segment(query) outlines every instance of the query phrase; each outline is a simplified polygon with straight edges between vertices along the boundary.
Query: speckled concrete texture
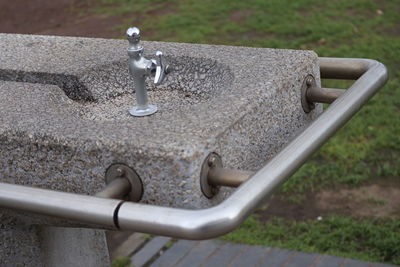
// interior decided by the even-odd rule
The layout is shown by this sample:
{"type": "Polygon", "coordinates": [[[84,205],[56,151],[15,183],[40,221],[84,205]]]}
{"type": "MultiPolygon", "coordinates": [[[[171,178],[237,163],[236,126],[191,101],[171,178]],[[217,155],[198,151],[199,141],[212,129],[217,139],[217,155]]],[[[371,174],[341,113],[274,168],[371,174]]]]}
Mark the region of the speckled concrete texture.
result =
{"type": "Polygon", "coordinates": [[[66,228],[56,227],[47,227],[42,229],[40,234],[41,238],[42,260],[45,266],[70,267],[72,266],[77,267],[106,267],[110,266],[109,255],[104,231],[89,229],[66,228]]]}
{"type": "Polygon", "coordinates": [[[25,266],[43,266],[41,254],[39,227],[35,225],[8,225],[0,224],[0,266],[4,267],[25,266]]]}
{"type": "Polygon", "coordinates": [[[56,266],[60,267],[79,266],[85,267],[88,266],[105,267],[110,266],[109,255],[104,231],[100,230],[53,227],[42,227],[37,225],[17,224],[18,225],[10,224],[6,225],[0,224],[0,266],[4,267],[25,266],[56,266]]]}
{"type": "Polygon", "coordinates": [[[0,34],[0,105],[2,110],[0,136],[1,155],[0,160],[0,180],[4,182],[31,185],[76,193],[93,194],[104,186],[104,172],[112,163],[124,163],[134,168],[143,180],[144,194],[142,202],[175,207],[198,208],[215,205],[229,194],[229,190],[223,190],[211,200],[202,195],[199,182],[201,164],[210,152],[215,151],[220,154],[226,166],[255,170],[259,168],[274,155],[292,138],[321,112],[321,105],[308,115],[303,112],[300,101],[300,88],[305,75],[311,74],[319,80],[318,58],[314,52],[289,50],[152,42],[142,42],[148,59],[157,50],[162,50],[174,69],[161,86],[154,87],[148,79],[150,101],[159,106],[159,112],[151,116],[139,118],[130,116],[128,111],[135,103],[133,82],[127,68],[127,41],[117,40],[0,34]]]}

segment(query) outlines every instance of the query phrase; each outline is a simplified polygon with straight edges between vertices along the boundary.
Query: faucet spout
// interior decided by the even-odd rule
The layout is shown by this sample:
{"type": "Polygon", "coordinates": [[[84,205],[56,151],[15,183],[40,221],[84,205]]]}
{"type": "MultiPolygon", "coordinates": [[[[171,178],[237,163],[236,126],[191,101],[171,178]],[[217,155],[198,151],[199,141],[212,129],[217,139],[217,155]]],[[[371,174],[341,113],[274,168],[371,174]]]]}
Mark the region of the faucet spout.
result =
{"type": "Polygon", "coordinates": [[[145,116],[153,114],[159,109],[154,105],[149,104],[148,99],[147,90],[145,82],[146,76],[152,76],[155,72],[155,77],[154,82],[156,86],[162,83],[165,77],[169,72],[169,66],[165,64],[162,52],[158,51],[156,53],[157,59],[146,59],[143,55],[143,48],[140,43],[140,31],[137,27],[132,27],[127,30],[126,35],[129,42],[128,52],[129,60],[129,73],[133,76],[137,105],[129,111],[132,116],[145,116]]]}

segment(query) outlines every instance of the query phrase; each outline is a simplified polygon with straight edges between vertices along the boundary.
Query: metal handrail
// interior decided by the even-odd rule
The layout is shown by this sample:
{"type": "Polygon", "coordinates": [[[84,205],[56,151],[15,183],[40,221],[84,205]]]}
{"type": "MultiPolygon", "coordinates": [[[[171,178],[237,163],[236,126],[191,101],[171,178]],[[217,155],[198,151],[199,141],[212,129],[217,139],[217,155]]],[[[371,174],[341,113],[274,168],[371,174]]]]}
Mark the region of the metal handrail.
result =
{"type": "Polygon", "coordinates": [[[323,113],[261,169],[245,182],[228,198],[216,206],[210,208],[198,210],[189,210],[165,207],[85,196],[15,185],[0,183],[0,206],[70,219],[111,228],[141,232],[188,239],[206,239],[225,234],[233,230],[284,182],[321,146],[362,107],[376,91],[384,85],[388,78],[387,70],[385,66],[377,61],[365,59],[319,58],[321,78],[346,79],[358,79],[354,84],[329,106],[327,110],[323,113]]]}

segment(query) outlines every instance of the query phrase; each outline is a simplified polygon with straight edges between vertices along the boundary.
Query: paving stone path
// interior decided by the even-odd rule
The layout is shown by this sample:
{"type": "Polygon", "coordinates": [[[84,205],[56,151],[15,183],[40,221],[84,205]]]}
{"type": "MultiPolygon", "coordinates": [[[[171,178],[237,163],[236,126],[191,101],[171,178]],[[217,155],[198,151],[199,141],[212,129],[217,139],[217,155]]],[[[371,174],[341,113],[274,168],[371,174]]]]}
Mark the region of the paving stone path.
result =
{"type": "Polygon", "coordinates": [[[233,266],[231,267],[270,266],[301,267],[305,266],[322,267],[388,267],[393,265],[367,262],[313,253],[292,251],[284,249],[230,243],[217,240],[196,241],[180,240],[177,241],[170,238],[157,236],[153,238],[146,243],[143,242],[142,247],[131,256],[131,263],[136,267],[148,266],[155,267],[167,267],[171,266],[182,267],[188,266],[192,267],[197,266],[216,267],[233,266]]]}

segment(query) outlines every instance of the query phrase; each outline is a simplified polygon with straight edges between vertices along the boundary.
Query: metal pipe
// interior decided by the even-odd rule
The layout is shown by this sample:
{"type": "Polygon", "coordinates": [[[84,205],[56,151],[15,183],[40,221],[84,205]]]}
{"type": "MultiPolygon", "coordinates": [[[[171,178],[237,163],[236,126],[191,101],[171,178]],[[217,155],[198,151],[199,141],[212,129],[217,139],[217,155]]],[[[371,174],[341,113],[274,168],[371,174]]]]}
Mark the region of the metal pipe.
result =
{"type": "Polygon", "coordinates": [[[307,101],[311,102],[312,103],[325,103],[330,104],[332,103],[346,91],[341,89],[326,88],[314,87],[310,87],[307,91],[307,101]]]}
{"type": "Polygon", "coordinates": [[[340,60],[340,58],[320,58],[319,62],[321,78],[326,79],[331,79],[352,80],[356,80],[362,76],[367,70],[370,67],[373,60],[353,58],[347,58],[340,60]]]}
{"type": "Polygon", "coordinates": [[[218,205],[207,209],[197,210],[190,210],[149,205],[127,202],[120,203],[119,201],[86,196],[82,196],[46,190],[0,183],[0,206],[28,211],[43,214],[110,226],[113,217],[120,229],[190,239],[206,239],[225,234],[233,230],[285,181],[325,142],[359,110],[378,89],[384,85],[388,78],[385,66],[377,61],[364,59],[320,58],[322,76],[342,79],[360,77],[355,83],[322,114],[262,168],[243,184],[228,198],[218,205]]]}
{"type": "Polygon", "coordinates": [[[254,173],[254,172],[238,170],[227,169],[223,168],[211,168],[208,174],[208,183],[214,186],[221,186],[236,187],[240,186],[243,182],[247,181],[254,173]]]}
{"type": "Polygon", "coordinates": [[[36,213],[38,214],[63,218],[92,225],[96,225],[112,229],[116,229],[114,218],[117,209],[121,203],[121,200],[107,199],[90,196],[61,192],[57,191],[4,183],[0,183],[0,207],[19,210],[36,213]]]}
{"type": "Polygon", "coordinates": [[[107,198],[117,199],[121,199],[129,193],[131,189],[131,185],[128,179],[126,178],[121,177],[114,180],[110,183],[101,191],[95,194],[96,197],[107,198]]]}

